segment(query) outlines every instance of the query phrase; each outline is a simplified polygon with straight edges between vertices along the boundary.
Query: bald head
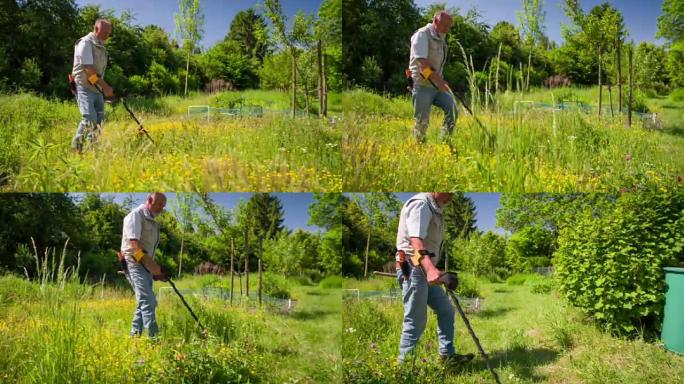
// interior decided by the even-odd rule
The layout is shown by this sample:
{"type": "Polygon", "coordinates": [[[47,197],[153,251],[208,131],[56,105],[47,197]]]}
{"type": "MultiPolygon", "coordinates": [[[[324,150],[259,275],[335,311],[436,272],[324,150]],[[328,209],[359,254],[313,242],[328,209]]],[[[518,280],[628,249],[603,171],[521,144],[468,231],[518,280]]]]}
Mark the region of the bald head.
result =
{"type": "Polygon", "coordinates": [[[448,33],[453,24],[453,19],[451,15],[447,12],[443,10],[436,12],[433,18],[433,24],[437,32],[441,34],[445,34],[448,33]]]}
{"type": "Polygon", "coordinates": [[[98,19],[95,23],[93,32],[102,42],[106,42],[111,35],[112,30],[112,26],[110,21],[106,19],[98,19]]]}
{"type": "Polygon", "coordinates": [[[159,215],[163,210],[166,204],[166,197],[163,193],[155,192],[148,195],[146,204],[147,208],[153,216],[159,215]]]}
{"type": "Polygon", "coordinates": [[[447,204],[453,199],[454,193],[438,192],[433,192],[432,195],[435,200],[436,201],[441,204],[447,204]]]}

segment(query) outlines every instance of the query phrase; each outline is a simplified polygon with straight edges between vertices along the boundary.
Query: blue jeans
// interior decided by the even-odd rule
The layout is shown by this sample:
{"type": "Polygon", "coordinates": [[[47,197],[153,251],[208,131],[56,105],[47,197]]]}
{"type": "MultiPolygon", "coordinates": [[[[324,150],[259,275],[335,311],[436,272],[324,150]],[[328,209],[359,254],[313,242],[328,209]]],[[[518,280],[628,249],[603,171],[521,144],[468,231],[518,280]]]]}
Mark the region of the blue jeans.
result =
{"type": "Polygon", "coordinates": [[[453,98],[448,93],[440,91],[432,86],[414,86],[412,93],[412,97],[414,109],[414,114],[415,124],[413,133],[417,140],[421,142],[425,141],[429,120],[432,105],[435,105],[443,110],[445,115],[439,140],[443,140],[452,134],[456,121],[458,113],[453,98]]]}
{"type": "Polygon", "coordinates": [[[425,329],[427,321],[427,306],[431,307],[437,316],[438,326],[438,332],[439,354],[449,356],[455,354],[454,341],[454,309],[447,295],[441,286],[429,286],[423,268],[411,268],[411,274],[408,281],[403,281],[402,271],[397,271],[398,279],[404,283],[402,288],[404,307],[404,315],[402,331],[399,348],[399,355],[398,359],[400,363],[404,362],[408,354],[413,352],[417,343],[425,329]]]}
{"type": "Polygon", "coordinates": [[[104,97],[101,93],[92,91],[84,87],[77,85],[77,92],[76,96],[78,105],[82,118],[75,135],[72,140],[71,144],[71,148],[81,150],[84,140],[83,135],[87,132],[86,138],[89,142],[93,142],[97,136],[99,127],[104,119],[104,97]]]}
{"type": "Polygon", "coordinates": [[[156,319],[155,311],[157,303],[153,290],[153,280],[152,275],[145,270],[141,265],[128,262],[128,267],[129,273],[128,278],[135,292],[136,300],[136,306],[132,322],[131,335],[138,335],[142,334],[144,328],[148,329],[149,337],[155,337],[158,332],[158,327],[156,319]]]}

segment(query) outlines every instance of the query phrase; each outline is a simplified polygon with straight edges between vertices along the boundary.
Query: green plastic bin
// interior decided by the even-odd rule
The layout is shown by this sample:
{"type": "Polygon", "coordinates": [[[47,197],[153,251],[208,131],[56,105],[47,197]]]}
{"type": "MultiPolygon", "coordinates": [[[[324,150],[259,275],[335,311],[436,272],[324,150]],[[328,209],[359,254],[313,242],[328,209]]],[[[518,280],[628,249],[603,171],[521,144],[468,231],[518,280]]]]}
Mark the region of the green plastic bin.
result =
{"type": "Polygon", "coordinates": [[[664,344],[666,349],[684,356],[684,268],[670,267],[665,268],[667,289],[664,313],[664,318],[661,339],[664,344]]]}

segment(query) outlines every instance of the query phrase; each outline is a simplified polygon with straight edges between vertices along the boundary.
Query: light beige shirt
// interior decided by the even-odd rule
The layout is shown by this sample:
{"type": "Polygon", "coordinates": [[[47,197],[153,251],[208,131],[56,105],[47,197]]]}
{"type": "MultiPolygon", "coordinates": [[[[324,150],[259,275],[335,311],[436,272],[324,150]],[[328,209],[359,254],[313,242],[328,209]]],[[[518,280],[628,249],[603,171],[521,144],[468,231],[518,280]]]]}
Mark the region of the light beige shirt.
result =
{"type": "Polygon", "coordinates": [[[101,78],[104,78],[107,62],[107,56],[106,49],[103,42],[98,39],[93,32],[91,32],[77,41],[74,48],[74,56],[72,73],[75,77],[75,81],[79,86],[87,88],[94,92],[98,92],[96,88],[89,83],[87,79],[88,76],[84,69],[84,65],[93,65],[101,78]]]}
{"type": "Polygon", "coordinates": [[[153,259],[159,240],[160,226],[151,215],[145,204],[142,204],[130,212],[124,219],[122,235],[121,250],[130,263],[135,263],[133,256],[134,250],[130,243],[130,239],[138,240],[143,250],[153,259]]]}
{"type": "Polygon", "coordinates": [[[423,69],[417,59],[427,59],[430,63],[433,70],[441,76],[446,62],[448,51],[448,47],[445,39],[434,29],[434,25],[431,23],[415,31],[411,38],[411,44],[409,68],[412,73],[412,77],[415,85],[427,86],[431,85],[429,81],[421,77],[420,72],[423,69]]]}
{"type": "Polygon", "coordinates": [[[434,264],[439,263],[442,244],[444,237],[444,223],[442,209],[434,199],[431,193],[419,193],[408,200],[402,207],[397,234],[396,246],[398,250],[402,250],[410,256],[414,255],[410,239],[412,237],[417,237],[421,239],[426,250],[435,254],[431,259],[434,264]]]}

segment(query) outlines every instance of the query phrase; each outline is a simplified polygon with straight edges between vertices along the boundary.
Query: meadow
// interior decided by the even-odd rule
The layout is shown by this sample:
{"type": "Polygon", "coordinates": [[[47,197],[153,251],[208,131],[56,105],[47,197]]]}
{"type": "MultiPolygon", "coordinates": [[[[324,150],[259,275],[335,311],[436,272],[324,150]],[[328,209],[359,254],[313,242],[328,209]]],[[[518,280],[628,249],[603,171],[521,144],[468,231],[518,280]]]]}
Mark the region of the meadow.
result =
{"type": "Polygon", "coordinates": [[[652,114],[641,118],[635,114],[632,128],[626,128],[627,117],[617,113],[616,96],[613,91],[613,115],[610,110],[607,92],[604,92],[603,116],[599,117],[595,108],[590,107],[598,101],[598,87],[588,88],[535,89],[523,95],[515,92],[501,93],[497,104],[475,107],[475,113],[486,129],[481,128],[459,104],[459,114],[455,130],[450,143],[439,142],[438,137],[443,115],[438,108],[433,107],[426,145],[419,145],[412,135],[413,113],[410,95],[391,98],[360,90],[345,92],[342,104],[344,113],[342,146],[344,191],[388,190],[466,190],[508,192],[558,192],[640,190],[670,190],[681,187],[684,174],[684,102],[664,97],[649,98],[639,93],[634,104],[656,113],[656,124],[652,124],[652,114]]]}
{"type": "MultiPolygon", "coordinates": [[[[186,298],[208,331],[208,336],[203,338],[195,322],[172,291],[165,290],[159,299],[157,314],[160,330],[159,339],[133,338],[128,336],[135,300],[130,286],[120,276],[118,284],[83,284],[72,278],[30,281],[14,275],[0,276],[0,365],[0,381],[10,383],[242,383],[327,383],[340,381],[340,351],[330,346],[340,345],[341,301],[339,290],[316,285],[302,285],[290,280],[289,289],[296,306],[288,313],[258,306],[254,300],[230,303],[222,299],[192,296],[186,293],[186,298]]],[[[180,289],[228,286],[229,278],[210,275],[186,277],[175,282],[180,289]]],[[[256,274],[250,280],[251,292],[256,292],[256,274]]],[[[168,284],[155,281],[155,292],[168,284]]]]}
{"type": "MultiPolygon", "coordinates": [[[[476,289],[485,301],[480,311],[468,314],[469,320],[503,383],[676,383],[684,376],[684,357],[665,350],[656,342],[641,338],[631,339],[614,337],[601,331],[585,316],[556,293],[551,278],[516,275],[509,279],[510,283],[493,283],[483,280],[476,282],[476,289]]],[[[458,353],[473,353],[477,356],[471,363],[455,369],[444,369],[437,352],[436,321],[433,312],[429,311],[427,328],[417,347],[413,360],[401,366],[396,362],[403,310],[401,300],[357,299],[351,295],[346,297],[342,317],[344,331],[342,337],[342,354],[344,378],[346,383],[494,383],[493,379],[460,317],[456,314],[456,330],[455,345],[458,353]]],[[[375,279],[367,281],[348,280],[345,287],[366,290],[386,290],[389,285],[396,285],[395,279],[375,279]]]]}
{"type": "Polygon", "coordinates": [[[155,99],[129,99],[128,103],[155,143],[138,134],[138,127],[120,103],[106,106],[106,120],[98,143],[79,154],[70,152],[70,143],[81,117],[74,100],[47,100],[31,94],[0,95],[0,179],[0,191],[146,191],[152,189],[184,191],[340,191],[342,186],[340,145],[341,135],[336,125],[340,109],[339,95],[330,95],[330,119],[320,119],[312,114],[292,119],[288,113],[289,97],[285,92],[252,90],[243,92],[228,92],[216,95],[194,94],[187,98],[168,96],[155,99]],[[261,106],[264,115],[229,116],[215,113],[208,119],[206,114],[188,114],[188,106],[205,105],[217,107],[261,106]]]}

